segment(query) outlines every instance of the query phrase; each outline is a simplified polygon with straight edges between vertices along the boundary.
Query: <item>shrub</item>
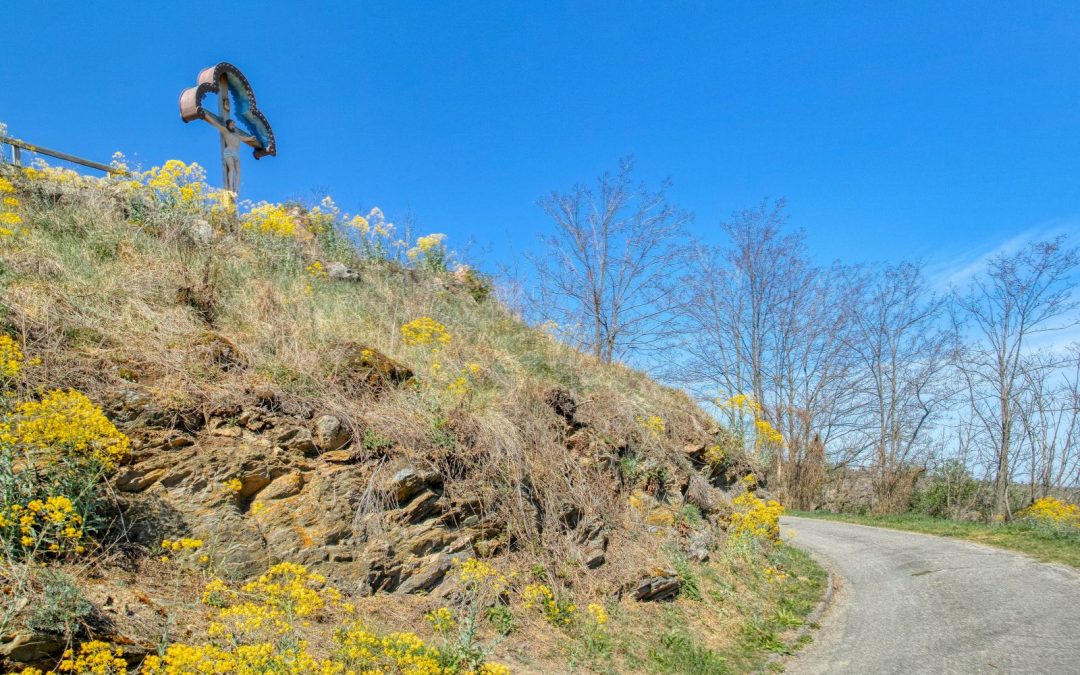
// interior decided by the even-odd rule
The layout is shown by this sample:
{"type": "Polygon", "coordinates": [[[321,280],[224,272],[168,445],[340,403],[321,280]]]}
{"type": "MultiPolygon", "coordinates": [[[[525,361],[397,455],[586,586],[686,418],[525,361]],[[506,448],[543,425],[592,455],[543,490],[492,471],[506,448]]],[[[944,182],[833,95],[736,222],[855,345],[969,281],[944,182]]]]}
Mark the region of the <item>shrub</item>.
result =
{"type": "Polygon", "coordinates": [[[1018,513],[1018,518],[1031,521],[1040,526],[1048,526],[1053,529],[1080,530],[1080,506],[1059,500],[1053,497],[1043,497],[1018,513]]]}
{"type": "MultiPolygon", "coordinates": [[[[732,500],[733,512],[730,517],[731,526],[729,531],[736,538],[747,536],[773,542],[779,541],[779,520],[784,512],[783,506],[775,500],[763,500],[757,496],[749,489],[732,500]]],[[[753,476],[748,476],[743,479],[744,483],[748,488],[753,484],[753,476]]]]}
{"type": "Polygon", "coordinates": [[[75,635],[92,614],[93,606],[83,595],[76,583],[67,575],[57,570],[47,569],[40,572],[39,578],[42,588],[41,600],[36,603],[27,620],[27,626],[36,630],[60,634],[69,639],[75,635]]]}
{"type": "MultiPolygon", "coordinates": [[[[446,673],[471,672],[489,675],[505,675],[510,671],[501,665],[482,662],[481,651],[471,651],[468,668],[458,652],[444,652],[429,645],[413,633],[397,632],[380,635],[354,616],[355,608],[342,602],[342,594],[321,576],[300,565],[284,563],[273,566],[265,575],[236,589],[217,579],[205,587],[202,602],[218,609],[215,621],[210,625],[205,644],[171,644],[162,653],[147,657],[139,673],[146,675],[169,675],[192,672],[211,674],[302,673],[317,672],[446,673]],[[329,649],[321,655],[311,651],[307,630],[312,622],[331,621],[336,625],[329,649]]],[[[472,591],[505,584],[505,579],[484,562],[469,561],[459,567],[459,577],[472,591]]],[[[436,610],[433,614],[442,629],[454,627],[452,612],[436,610]]]]}
{"type": "Polygon", "coordinates": [[[432,272],[439,273],[447,271],[447,251],[444,243],[446,235],[438,233],[417,238],[415,247],[410,248],[407,252],[408,259],[419,266],[432,272]]]}

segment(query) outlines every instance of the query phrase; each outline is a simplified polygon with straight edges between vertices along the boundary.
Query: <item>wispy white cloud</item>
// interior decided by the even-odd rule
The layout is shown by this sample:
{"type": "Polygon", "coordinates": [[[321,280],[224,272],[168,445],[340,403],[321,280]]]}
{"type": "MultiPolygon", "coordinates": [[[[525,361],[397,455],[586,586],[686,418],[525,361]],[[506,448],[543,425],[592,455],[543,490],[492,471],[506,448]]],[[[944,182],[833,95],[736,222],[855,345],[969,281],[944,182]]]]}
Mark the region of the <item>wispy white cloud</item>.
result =
{"type": "MultiPolygon", "coordinates": [[[[1071,245],[1080,245],[1080,218],[1076,217],[1049,222],[1026,230],[994,245],[973,248],[947,259],[938,261],[931,259],[926,269],[927,275],[933,287],[942,292],[962,290],[979,274],[985,270],[990,260],[999,255],[1014,253],[1030,243],[1052,239],[1064,234],[1069,235],[1071,245]]],[[[1030,336],[1027,345],[1027,350],[1034,351],[1042,350],[1061,351],[1076,343],[1080,343],[1080,313],[1074,312],[1058,321],[1062,329],[1036,333],[1030,336]]]]}
{"type": "MultiPolygon", "coordinates": [[[[985,269],[989,261],[997,255],[1014,253],[1031,242],[1051,239],[1063,234],[1076,236],[1080,231],[1080,216],[1045,223],[1039,226],[1027,229],[1003,241],[989,245],[983,244],[942,260],[931,260],[927,267],[927,274],[934,287],[941,291],[964,288],[972,279],[985,269]]],[[[1080,242],[1072,241],[1074,245],[1080,242]]]]}

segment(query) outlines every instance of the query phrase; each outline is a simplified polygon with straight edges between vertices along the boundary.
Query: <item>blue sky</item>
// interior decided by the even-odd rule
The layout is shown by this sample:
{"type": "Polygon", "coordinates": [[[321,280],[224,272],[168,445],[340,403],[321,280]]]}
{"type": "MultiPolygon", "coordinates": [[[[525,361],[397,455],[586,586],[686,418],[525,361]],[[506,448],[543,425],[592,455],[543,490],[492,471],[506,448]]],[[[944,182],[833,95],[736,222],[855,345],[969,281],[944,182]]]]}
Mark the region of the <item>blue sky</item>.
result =
{"type": "Polygon", "coordinates": [[[244,161],[244,197],[270,200],[331,194],[346,211],[380,205],[393,219],[411,211],[423,232],[446,232],[453,246],[475,240],[474,253],[489,269],[531,248],[547,224],[535,201],[547,192],[590,179],[625,155],[635,154],[642,179],[673,179],[673,199],[696,214],[695,230],[710,238],[726,215],[768,196],[788,198],[793,223],[806,229],[815,257],[849,261],[924,258],[940,279],[954,279],[988,251],[1026,237],[1080,230],[1080,7],[1079,3],[526,2],[259,2],[244,10],[234,3],[48,2],[7,0],[0,10],[7,45],[0,66],[0,120],[26,140],[103,161],[118,149],[147,167],[173,157],[203,163],[218,181],[217,139],[207,124],[179,122],[176,98],[202,68],[227,59],[246,72],[278,138],[279,157],[244,161]]]}

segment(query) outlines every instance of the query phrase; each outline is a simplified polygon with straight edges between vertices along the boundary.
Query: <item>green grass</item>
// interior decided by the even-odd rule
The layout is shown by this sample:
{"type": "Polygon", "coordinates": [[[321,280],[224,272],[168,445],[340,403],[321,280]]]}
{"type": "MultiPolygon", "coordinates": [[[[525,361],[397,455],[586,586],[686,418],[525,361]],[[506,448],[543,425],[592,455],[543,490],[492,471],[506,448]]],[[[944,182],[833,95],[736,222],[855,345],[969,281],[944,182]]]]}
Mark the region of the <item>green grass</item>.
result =
{"type": "Polygon", "coordinates": [[[688,628],[689,610],[682,600],[665,607],[663,626],[647,640],[648,648],[642,653],[632,649],[625,655],[629,666],[652,673],[716,675],[777,670],[779,666],[771,656],[794,653],[809,641],[804,638],[796,640],[794,631],[805,624],[807,615],[813,610],[822,596],[827,579],[827,573],[803,551],[781,544],[766,554],[767,564],[789,575],[783,584],[766,581],[760,558],[743,559],[732,557],[702,566],[695,573],[700,583],[701,599],[693,602],[705,611],[729,613],[740,617],[737,632],[726,648],[714,649],[700,643],[688,628]],[[732,583],[736,578],[746,585],[738,592],[732,583]]]}
{"type": "Polygon", "coordinates": [[[945,520],[917,514],[870,515],[841,514],[822,511],[809,512],[789,511],[792,516],[824,519],[897,529],[961,539],[1025,553],[1041,561],[1062,563],[1080,569],[1080,532],[1072,533],[1022,522],[991,524],[945,520]]]}

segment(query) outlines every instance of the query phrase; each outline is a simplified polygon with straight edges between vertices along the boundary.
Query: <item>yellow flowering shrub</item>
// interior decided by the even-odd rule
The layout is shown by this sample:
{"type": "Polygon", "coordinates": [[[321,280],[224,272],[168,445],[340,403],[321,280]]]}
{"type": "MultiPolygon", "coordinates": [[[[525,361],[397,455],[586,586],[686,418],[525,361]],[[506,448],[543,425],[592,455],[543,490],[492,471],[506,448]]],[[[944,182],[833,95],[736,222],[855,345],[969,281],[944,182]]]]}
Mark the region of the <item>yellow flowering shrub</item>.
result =
{"type": "Polygon", "coordinates": [[[387,222],[382,210],[375,206],[366,216],[358,215],[346,219],[348,225],[354,239],[359,244],[359,252],[362,257],[369,260],[382,260],[388,257],[392,248],[405,245],[401,243],[391,243],[394,227],[392,223],[387,222]]]}
{"type": "Polygon", "coordinates": [[[415,246],[407,250],[406,254],[409,260],[418,263],[424,267],[433,271],[440,272],[446,270],[446,248],[444,244],[446,234],[436,233],[417,238],[415,246]]]}
{"type": "Polygon", "coordinates": [[[780,446],[783,442],[783,436],[766,420],[762,418],[758,418],[754,420],[756,435],[756,444],[763,445],[780,446]]]}
{"type": "Polygon", "coordinates": [[[1062,501],[1053,497],[1045,497],[1037,500],[1017,514],[1019,518],[1032,520],[1039,523],[1080,529],[1080,506],[1062,501]]]}
{"type": "Polygon", "coordinates": [[[127,663],[123,656],[123,650],[119,647],[114,648],[108,643],[100,641],[89,641],[80,644],[77,652],[71,649],[65,651],[55,670],[51,670],[46,673],[36,668],[28,668],[20,671],[19,675],[56,675],[60,673],[75,675],[124,675],[128,673],[127,663]]]}
{"type": "Polygon", "coordinates": [[[294,236],[297,230],[297,223],[289,209],[281,204],[272,204],[265,202],[261,202],[241,217],[241,223],[244,228],[267,234],[284,237],[294,236]]]}
{"type": "Polygon", "coordinates": [[[71,500],[65,496],[59,495],[41,499],[34,499],[24,503],[16,503],[0,509],[0,548],[5,549],[5,558],[35,558],[42,554],[61,555],[69,553],[82,553],[85,549],[81,542],[84,534],[82,530],[83,519],[76,511],[71,500]]]}
{"type": "Polygon", "coordinates": [[[444,325],[428,317],[422,317],[402,325],[401,331],[404,342],[408,345],[422,345],[447,344],[452,340],[444,325]]]}
{"type": "Polygon", "coordinates": [[[726,456],[723,448],[718,444],[713,444],[707,448],[703,456],[704,461],[711,467],[716,468],[721,467],[724,463],[726,456]]]}
{"type": "Polygon", "coordinates": [[[223,488],[226,493],[233,494],[237,494],[243,489],[243,483],[237,477],[224,481],[223,488]]]}
{"type": "Polygon", "coordinates": [[[44,159],[38,158],[32,166],[24,168],[22,173],[25,178],[33,182],[48,182],[56,185],[73,186],[92,185],[96,183],[96,179],[83,176],[74,170],[66,168],[49,166],[44,159]]]}
{"type": "Polygon", "coordinates": [[[451,631],[456,627],[457,623],[451,610],[447,607],[441,607],[426,614],[425,618],[436,632],[443,633],[447,633],[451,631]]]}
{"type": "Polygon", "coordinates": [[[606,625],[609,619],[606,609],[601,605],[594,603],[590,603],[587,607],[587,612],[592,622],[597,626],[602,628],[606,625]]]}
{"type": "Polygon", "coordinates": [[[205,207],[204,201],[209,190],[205,181],[206,177],[205,170],[197,163],[187,164],[179,160],[171,159],[162,166],[153,168],[139,176],[143,182],[161,201],[193,207],[205,207]]]}
{"type": "Polygon", "coordinates": [[[452,380],[446,387],[447,391],[457,398],[463,397],[469,393],[471,381],[482,373],[482,369],[480,365],[475,363],[469,363],[461,370],[461,374],[452,380]]]}
{"type": "MultiPolygon", "coordinates": [[[[498,664],[482,663],[468,669],[409,632],[377,633],[361,621],[351,617],[355,610],[342,602],[340,591],[326,584],[325,578],[301,565],[281,563],[257,579],[234,589],[221,580],[213,580],[205,587],[202,602],[219,609],[217,616],[209,631],[204,645],[170,644],[161,655],[147,656],[139,673],[146,675],[187,675],[195,673],[219,675],[262,675],[266,673],[339,675],[356,674],[444,675],[461,674],[507,675],[510,670],[498,664]],[[342,618],[342,623],[335,628],[330,648],[315,654],[304,633],[310,622],[342,618]]],[[[474,583],[486,583],[501,576],[485,563],[464,565],[460,568],[474,583]]],[[[454,621],[448,609],[443,608],[428,615],[433,623],[454,621]]]]}
{"type": "Polygon", "coordinates": [[[15,191],[14,185],[6,178],[0,177],[0,235],[5,236],[9,236],[15,233],[9,228],[22,223],[22,218],[14,211],[20,204],[19,200],[12,195],[15,191]]]}
{"type": "Polygon", "coordinates": [[[107,419],[101,410],[83,394],[74,390],[53,390],[38,401],[25,402],[16,407],[13,421],[0,428],[0,441],[20,446],[36,459],[41,458],[48,462],[58,461],[60,456],[80,462],[93,459],[104,472],[113,472],[130,450],[130,440],[107,419]]]}
{"type": "Polygon", "coordinates": [[[730,532],[735,538],[744,535],[775,542],[779,540],[779,520],[784,512],[783,506],[775,500],[764,500],[756,496],[753,492],[747,491],[731,500],[734,511],[730,517],[730,532]]]}
{"type": "Polygon", "coordinates": [[[716,400],[718,407],[727,414],[730,429],[742,442],[748,452],[752,447],[755,456],[760,459],[763,453],[780,448],[784,445],[784,436],[765,418],[763,406],[751,395],[739,394],[724,400],[716,400]]]}
{"type": "Polygon", "coordinates": [[[320,204],[310,209],[307,214],[308,225],[313,233],[318,234],[329,232],[334,229],[336,223],[341,215],[341,212],[331,197],[328,195],[321,200],[320,204]]]}
{"type": "MultiPolygon", "coordinates": [[[[160,557],[161,562],[168,562],[170,559],[169,553],[177,556],[180,561],[189,561],[194,558],[194,552],[196,552],[202,547],[204,543],[201,539],[187,538],[182,538],[175,540],[165,539],[161,542],[160,546],[163,553],[160,557]]],[[[209,556],[204,555],[197,557],[197,562],[201,565],[207,565],[210,561],[209,556]]]]}
{"type": "Polygon", "coordinates": [[[548,622],[557,627],[567,627],[573,623],[577,606],[567,600],[557,599],[551,588],[544,584],[534,583],[526,586],[522,592],[523,606],[527,609],[534,609],[540,611],[548,622]]]}
{"type": "Polygon", "coordinates": [[[766,566],[763,571],[766,580],[770,583],[782,583],[788,579],[788,574],[777,568],[770,566],[766,566]]]}
{"type": "Polygon", "coordinates": [[[14,379],[21,373],[25,359],[19,344],[9,336],[5,334],[0,334],[0,377],[10,379],[14,379]]]}
{"type": "Polygon", "coordinates": [[[648,433],[657,436],[661,436],[665,433],[666,427],[662,418],[655,415],[649,416],[640,416],[636,417],[636,421],[639,426],[648,433]]]}

